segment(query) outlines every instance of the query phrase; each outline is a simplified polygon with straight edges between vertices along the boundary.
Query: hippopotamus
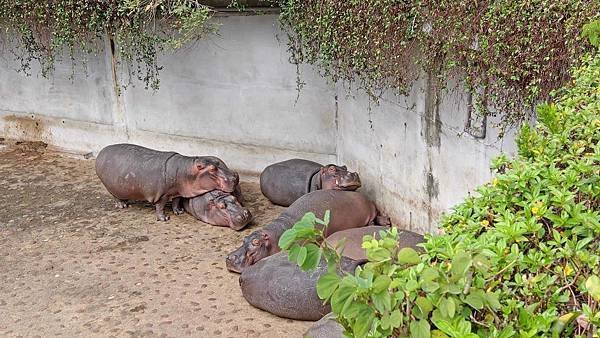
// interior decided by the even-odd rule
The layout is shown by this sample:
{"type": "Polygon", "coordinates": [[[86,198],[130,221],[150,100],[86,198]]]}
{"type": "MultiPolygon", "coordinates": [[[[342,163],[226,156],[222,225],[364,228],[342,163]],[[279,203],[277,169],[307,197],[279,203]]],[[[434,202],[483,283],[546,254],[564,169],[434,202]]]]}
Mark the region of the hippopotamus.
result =
{"type": "MultiPolygon", "coordinates": [[[[330,247],[335,247],[341,240],[345,239],[344,245],[338,249],[346,257],[357,260],[362,260],[367,259],[366,252],[362,247],[363,237],[367,235],[375,236],[373,237],[379,240],[379,231],[391,230],[389,227],[381,226],[365,226],[367,227],[354,228],[336,232],[327,237],[326,241],[330,247]]],[[[418,251],[424,250],[416,245],[424,241],[423,236],[417,233],[406,230],[399,229],[397,241],[399,248],[410,247],[418,251]]]]}
{"type": "MultiPolygon", "coordinates": [[[[242,271],[239,281],[243,296],[251,305],[281,317],[299,320],[318,320],[331,311],[330,305],[323,302],[318,296],[316,286],[318,279],[327,272],[327,263],[323,258],[315,270],[307,272],[302,271],[295,262],[290,262],[286,252],[280,252],[258,262],[242,271]]],[[[353,274],[355,269],[361,262],[342,257],[340,274],[345,272],[353,274]]]]}
{"type": "Polygon", "coordinates": [[[167,202],[173,200],[173,212],[178,215],[183,213],[178,199],[182,197],[191,198],[216,189],[228,192],[234,192],[239,182],[239,176],[236,172],[231,170],[219,159],[211,156],[191,157],[181,155],[175,152],[162,152],[131,144],[117,144],[108,146],[101,150],[97,157],[96,164],[96,173],[106,188],[117,200],[116,207],[125,208],[129,200],[142,200],[147,201],[155,205],[157,220],[166,221],[170,218],[164,213],[164,208],[167,202]]]}
{"type": "Polygon", "coordinates": [[[332,164],[324,166],[318,163],[302,159],[291,159],[286,161],[280,162],[270,165],[264,169],[260,176],[260,187],[263,195],[273,203],[282,206],[289,206],[299,198],[307,193],[318,190],[344,190],[353,191],[359,188],[361,184],[358,173],[348,171],[346,166],[339,166],[332,164]]]}
{"type": "Polygon", "coordinates": [[[218,226],[230,227],[235,230],[241,230],[252,220],[252,216],[249,210],[242,205],[234,195],[217,190],[216,190],[194,197],[190,199],[186,198],[183,199],[183,209],[197,219],[210,224],[218,226]]]}
{"type": "Polygon", "coordinates": [[[335,316],[333,313],[329,313],[317,321],[304,333],[303,337],[318,338],[344,338],[344,329],[342,325],[335,321],[335,316]]]}
{"type": "Polygon", "coordinates": [[[289,229],[307,213],[312,211],[317,217],[322,219],[326,210],[330,210],[330,222],[325,231],[325,237],[337,231],[375,224],[382,225],[389,225],[389,218],[379,215],[375,205],[359,192],[336,190],[317,190],[300,197],[274,220],[262,228],[245,237],[241,246],[226,257],[226,266],[230,271],[239,273],[246,267],[255,263],[264,258],[280,251],[278,244],[279,239],[283,232],[289,229]]]}

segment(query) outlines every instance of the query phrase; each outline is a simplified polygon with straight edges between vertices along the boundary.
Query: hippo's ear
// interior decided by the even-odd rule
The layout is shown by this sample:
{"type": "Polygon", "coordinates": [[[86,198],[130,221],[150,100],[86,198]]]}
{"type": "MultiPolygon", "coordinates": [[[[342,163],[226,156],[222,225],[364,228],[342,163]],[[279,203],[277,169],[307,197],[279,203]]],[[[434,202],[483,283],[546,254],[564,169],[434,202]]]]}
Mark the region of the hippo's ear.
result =
{"type": "Polygon", "coordinates": [[[263,231],[262,236],[263,240],[268,241],[270,239],[270,235],[268,233],[264,232],[263,231]]]}
{"type": "Polygon", "coordinates": [[[341,167],[344,171],[347,171],[347,169],[346,165],[345,165],[341,167]]]}
{"type": "Polygon", "coordinates": [[[226,204],[222,202],[218,202],[217,205],[218,208],[220,209],[224,209],[226,208],[226,204]]]}

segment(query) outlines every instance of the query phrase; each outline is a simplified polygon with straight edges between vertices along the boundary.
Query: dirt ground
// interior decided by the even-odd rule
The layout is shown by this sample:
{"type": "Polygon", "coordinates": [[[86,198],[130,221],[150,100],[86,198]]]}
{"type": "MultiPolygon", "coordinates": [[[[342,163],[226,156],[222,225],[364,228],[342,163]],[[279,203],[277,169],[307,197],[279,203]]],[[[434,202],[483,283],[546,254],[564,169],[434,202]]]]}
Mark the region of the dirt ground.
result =
{"type": "Polygon", "coordinates": [[[153,209],[149,204],[138,204],[123,210],[115,209],[110,196],[96,177],[93,160],[83,160],[48,150],[45,144],[8,142],[0,139],[0,310],[0,336],[69,336],[136,337],[140,336],[251,337],[299,337],[312,323],[282,319],[252,307],[243,299],[238,283],[238,275],[227,272],[224,262],[226,254],[237,247],[244,236],[276,216],[282,210],[268,202],[262,195],[256,183],[242,182],[242,189],[256,221],[243,233],[202,223],[188,215],[176,216],[169,213],[171,220],[166,223],[156,221],[153,209]]]}

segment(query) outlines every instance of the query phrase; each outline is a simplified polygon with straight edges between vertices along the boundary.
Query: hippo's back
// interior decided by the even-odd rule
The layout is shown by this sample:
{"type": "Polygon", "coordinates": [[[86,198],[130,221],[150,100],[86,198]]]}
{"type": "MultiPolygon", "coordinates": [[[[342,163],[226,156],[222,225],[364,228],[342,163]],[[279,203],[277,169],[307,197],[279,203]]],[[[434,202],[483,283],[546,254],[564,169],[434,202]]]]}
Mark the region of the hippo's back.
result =
{"type": "Polygon", "coordinates": [[[164,185],[164,180],[165,166],[168,159],[177,153],[171,152],[162,152],[131,144],[115,144],[103,148],[99,153],[96,160],[96,173],[109,192],[118,199],[146,200],[154,202],[164,185]]]}
{"type": "Polygon", "coordinates": [[[260,185],[262,193],[274,204],[285,206],[289,206],[302,196],[310,191],[311,179],[323,166],[318,163],[301,159],[293,159],[273,164],[265,168],[261,174],[260,179],[260,185]]]}
{"type": "Polygon", "coordinates": [[[313,212],[318,218],[323,219],[325,212],[330,210],[330,222],[325,235],[328,235],[341,230],[360,227],[367,225],[377,216],[377,210],[374,204],[360,192],[352,191],[330,190],[319,190],[308,193],[301,197],[283,212],[288,218],[295,221],[299,220],[308,212],[313,212]]]}

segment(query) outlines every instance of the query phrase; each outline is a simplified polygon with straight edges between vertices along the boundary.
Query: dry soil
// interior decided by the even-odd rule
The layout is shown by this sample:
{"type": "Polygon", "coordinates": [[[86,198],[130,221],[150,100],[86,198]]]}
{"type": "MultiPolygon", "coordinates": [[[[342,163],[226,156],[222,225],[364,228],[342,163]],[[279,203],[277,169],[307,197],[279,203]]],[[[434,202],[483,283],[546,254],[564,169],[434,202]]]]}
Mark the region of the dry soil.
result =
{"type": "Polygon", "coordinates": [[[40,143],[17,143],[0,140],[0,336],[67,336],[136,337],[140,336],[251,337],[299,337],[312,323],[282,319],[252,307],[242,298],[237,275],[227,271],[224,262],[226,254],[237,247],[245,235],[275,217],[282,210],[268,202],[262,195],[256,183],[242,182],[242,189],[256,221],[243,232],[205,224],[187,215],[177,216],[170,214],[171,220],[166,223],[155,221],[152,205],[137,204],[123,210],[115,209],[113,201],[95,175],[93,160],[84,160],[52,151],[40,143]]]}

